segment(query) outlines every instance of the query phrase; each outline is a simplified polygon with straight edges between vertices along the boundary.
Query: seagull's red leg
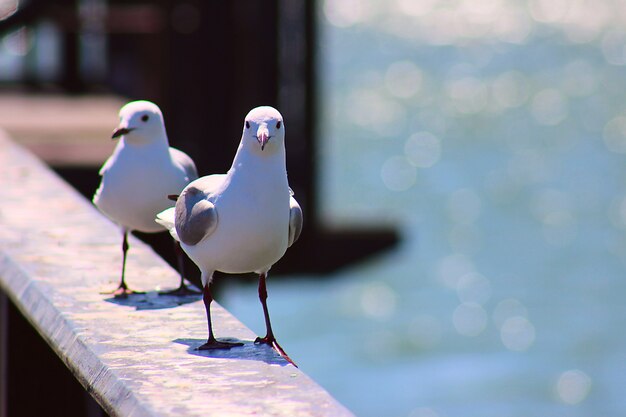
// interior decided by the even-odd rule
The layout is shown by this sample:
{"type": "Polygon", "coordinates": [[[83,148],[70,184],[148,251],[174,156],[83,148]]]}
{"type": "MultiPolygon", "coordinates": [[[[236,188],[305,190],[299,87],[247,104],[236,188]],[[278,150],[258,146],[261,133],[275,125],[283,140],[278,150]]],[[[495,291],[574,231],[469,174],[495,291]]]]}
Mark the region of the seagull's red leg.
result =
{"type": "Polygon", "coordinates": [[[259,278],[258,293],[263,309],[266,327],[266,336],[262,338],[258,337],[254,342],[257,343],[267,344],[271,346],[286,360],[293,365],[297,367],[293,360],[288,356],[284,350],[278,343],[273,333],[270,320],[267,304],[266,273],[262,273],[259,278]]]}
{"type": "Polygon", "coordinates": [[[208,327],[208,339],[206,343],[196,349],[199,350],[225,349],[229,349],[236,346],[242,346],[244,343],[236,342],[231,342],[219,341],[215,338],[213,333],[212,326],[210,310],[210,305],[213,300],[213,297],[209,287],[210,283],[207,283],[203,290],[203,299],[205,307],[207,317],[208,327]]]}

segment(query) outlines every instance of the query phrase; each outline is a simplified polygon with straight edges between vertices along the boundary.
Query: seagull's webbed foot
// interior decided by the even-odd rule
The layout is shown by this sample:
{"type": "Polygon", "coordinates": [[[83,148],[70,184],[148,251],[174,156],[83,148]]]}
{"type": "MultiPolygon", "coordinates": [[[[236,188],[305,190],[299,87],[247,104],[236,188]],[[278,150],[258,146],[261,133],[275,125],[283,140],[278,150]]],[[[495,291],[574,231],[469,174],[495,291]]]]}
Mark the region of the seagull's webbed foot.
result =
{"type": "Polygon", "coordinates": [[[126,285],[120,285],[117,289],[113,291],[109,291],[101,292],[101,294],[111,294],[116,298],[128,298],[128,296],[135,294],[145,294],[145,292],[141,291],[137,291],[129,289],[126,285]]]}
{"type": "Polygon", "coordinates": [[[274,336],[266,336],[262,338],[261,337],[257,337],[254,343],[257,344],[266,344],[272,347],[281,357],[294,366],[298,368],[294,361],[290,358],[284,350],[278,343],[274,336]]]}
{"type": "Polygon", "coordinates": [[[200,295],[203,293],[200,291],[198,291],[191,288],[192,287],[187,285],[183,282],[181,282],[181,284],[177,289],[166,291],[162,291],[158,293],[159,295],[176,296],[185,296],[200,295]]]}
{"type": "Polygon", "coordinates": [[[205,350],[230,349],[236,347],[243,346],[244,344],[240,342],[234,342],[220,341],[214,338],[209,338],[206,343],[196,348],[196,350],[205,350]]]}

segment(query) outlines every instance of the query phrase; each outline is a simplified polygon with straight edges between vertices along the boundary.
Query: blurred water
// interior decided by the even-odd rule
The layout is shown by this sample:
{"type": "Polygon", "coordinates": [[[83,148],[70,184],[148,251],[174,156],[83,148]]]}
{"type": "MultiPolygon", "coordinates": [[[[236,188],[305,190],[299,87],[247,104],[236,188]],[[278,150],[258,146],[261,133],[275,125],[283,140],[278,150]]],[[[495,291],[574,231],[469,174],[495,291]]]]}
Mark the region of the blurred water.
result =
{"type": "MultiPolygon", "coordinates": [[[[280,341],[302,368],[359,416],[463,417],[544,416],[626,416],[626,312],[624,275],[626,258],[626,3],[618,1],[562,0],[328,0],[319,4],[322,101],[322,211],[328,224],[397,224],[405,237],[399,249],[327,278],[311,276],[269,283],[270,309],[280,341]]],[[[230,285],[220,301],[260,334],[264,329],[255,286],[230,285]]]]}

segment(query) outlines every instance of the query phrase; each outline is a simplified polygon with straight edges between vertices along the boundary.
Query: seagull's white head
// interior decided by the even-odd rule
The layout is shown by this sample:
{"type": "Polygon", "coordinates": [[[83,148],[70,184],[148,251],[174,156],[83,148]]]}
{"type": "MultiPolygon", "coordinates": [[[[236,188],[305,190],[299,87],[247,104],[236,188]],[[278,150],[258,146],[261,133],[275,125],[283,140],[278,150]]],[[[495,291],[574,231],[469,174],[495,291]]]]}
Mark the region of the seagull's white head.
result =
{"type": "Polygon", "coordinates": [[[282,116],[275,108],[268,106],[262,106],[252,109],[246,116],[243,128],[242,141],[243,146],[253,150],[262,154],[273,154],[284,147],[285,129],[282,116]]]}
{"type": "Polygon", "coordinates": [[[138,144],[148,143],[152,142],[158,138],[166,137],[162,112],[156,104],[148,101],[141,100],[131,102],[123,106],[119,112],[120,122],[119,126],[113,131],[112,139],[116,139],[123,136],[125,141],[138,144]]]}

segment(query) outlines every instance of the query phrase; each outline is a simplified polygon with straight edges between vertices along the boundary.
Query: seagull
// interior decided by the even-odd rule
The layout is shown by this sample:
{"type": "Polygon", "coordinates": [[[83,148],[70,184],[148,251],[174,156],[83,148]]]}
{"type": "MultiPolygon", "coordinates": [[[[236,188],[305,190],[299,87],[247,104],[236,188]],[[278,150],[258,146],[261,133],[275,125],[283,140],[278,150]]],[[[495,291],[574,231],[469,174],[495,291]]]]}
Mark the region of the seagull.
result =
{"type": "Polygon", "coordinates": [[[259,275],[258,294],[263,310],[266,327],[266,337],[258,337],[254,342],[271,345],[285,360],[296,366],[276,340],[272,329],[266,301],[267,297],[266,279],[269,270],[298,238],[302,229],[303,220],[302,211],[288,184],[286,167],[285,130],[282,115],[275,109],[268,106],[253,108],[245,118],[241,140],[231,167],[227,173],[201,177],[187,185],[177,199],[175,207],[164,211],[157,216],[157,222],[169,228],[172,235],[181,242],[182,248],[200,269],[203,288],[203,298],[208,324],[208,340],[198,350],[227,349],[243,344],[216,339],[212,329],[210,306],[213,299],[210,286],[215,270],[227,273],[255,273],[259,275]]]}
{"type": "MultiPolygon", "coordinates": [[[[97,208],[109,218],[120,226],[123,235],[122,248],[123,257],[120,283],[118,288],[111,292],[116,297],[125,298],[130,294],[139,292],[129,289],[125,281],[125,268],[128,245],[128,233],[134,230],[149,233],[165,231],[163,227],[154,221],[156,214],[175,204],[167,198],[169,194],[178,193],[189,183],[198,178],[197,170],[192,159],[182,151],[169,146],[162,113],[158,106],[151,102],[142,100],[131,102],[123,106],[119,112],[120,124],[112,133],[112,139],[119,139],[113,153],[100,169],[101,182],[93,198],[93,202],[97,208]]],[[[166,294],[181,295],[196,293],[184,284],[183,255],[179,242],[175,241],[175,250],[177,254],[179,270],[181,275],[179,288],[166,294]]]]}

